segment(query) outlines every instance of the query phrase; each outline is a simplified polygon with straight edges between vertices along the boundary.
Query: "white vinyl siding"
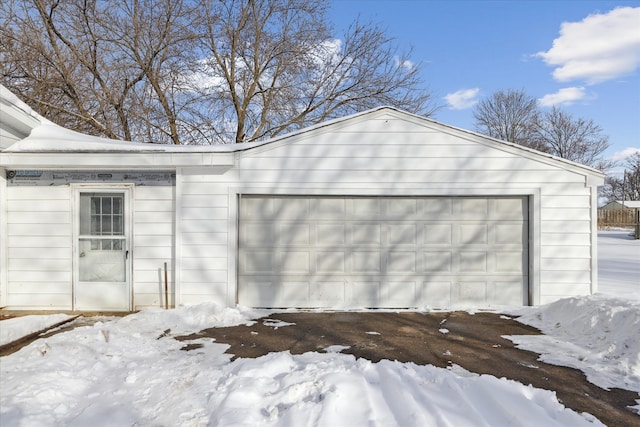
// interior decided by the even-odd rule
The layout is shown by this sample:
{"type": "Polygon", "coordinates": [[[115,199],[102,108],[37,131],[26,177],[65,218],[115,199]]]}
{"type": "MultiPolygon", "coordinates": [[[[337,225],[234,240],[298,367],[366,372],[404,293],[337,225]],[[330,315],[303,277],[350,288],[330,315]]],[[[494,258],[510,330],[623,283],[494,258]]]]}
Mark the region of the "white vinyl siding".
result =
{"type": "Polygon", "coordinates": [[[8,186],[7,190],[7,259],[7,305],[16,309],[64,309],[68,310],[72,308],[72,221],[70,187],[16,187],[8,186]]]}
{"type": "Polygon", "coordinates": [[[133,294],[134,308],[138,309],[143,307],[152,306],[156,307],[165,305],[164,284],[164,263],[167,263],[168,277],[169,305],[174,306],[174,239],[175,209],[174,198],[175,188],[171,186],[136,186],[134,190],[133,211],[133,240],[132,244],[133,252],[133,294]]]}
{"type": "Polygon", "coordinates": [[[238,153],[235,168],[225,173],[210,173],[205,169],[194,169],[184,176],[181,185],[185,210],[211,199],[216,201],[215,207],[228,209],[227,220],[221,220],[217,211],[208,219],[180,220],[181,228],[189,233],[208,233],[210,239],[190,237],[181,246],[182,261],[189,266],[188,257],[204,257],[217,268],[197,276],[190,270],[183,272],[184,297],[191,302],[208,295],[218,301],[233,305],[237,300],[237,257],[236,200],[240,194],[270,195],[361,196],[522,196],[530,199],[529,247],[530,265],[530,303],[539,304],[566,296],[591,293],[593,284],[592,264],[593,244],[591,206],[592,188],[587,186],[584,173],[516,148],[486,141],[481,137],[441,126],[425,124],[418,119],[408,120],[389,114],[381,114],[373,119],[348,121],[238,153]],[[568,271],[557,271],[558,257],[567,265],[568,271]],[[197,250],[198,245],[209,245],[205,256],[197,250]]]}
{"type": "Polygon", "coordinates": [[[228,289],[228,277],[229,199],[227,186],[219,186],[216,181],[221,176],[182,170],[179,206],[180,218],[179,226],[180,240],[180,274],[178,279],[180,284],[180,303],[185,304],[211,300],[224,305],[234,305],[235,295],[231,295],[228,289]]]}
{"type": "MultiPolygon", "coordinates": [[[[176,185],[134,185],[132,191],[132,275],[133,308],[164,305],[164,263],[168,262],[171,305],[213,301],[228,307],[238,303],[238,229],[239,201],[245,195],[301,197],[491,198],[498,197],[526,199],[528,207],[528,303],[547,303],[563,297],[588,294],[597,291],[595,218],[596,186],[603,180],[595,171],[391,109],[380,109],[303,130],[259,145],[237,145],[238,151],[212,147],[211,152],[167,153],[111,153],[88,156],[84,153],[10,153],[3,157],[3,167],[10,169],[10,162],[20,161],[23,168],[74,170],[84,164],[87,168],[106,162],[134,172],[164,165],[176,171],[176,185]]],[[[0,213],[0,228],[5,221],[0,267],[1,302],[11,308],[34,309],[72,309],[73,203],[70,188],[64,185],[45,186],[9,185],[3,188],[4,212],[0,213]]]]}

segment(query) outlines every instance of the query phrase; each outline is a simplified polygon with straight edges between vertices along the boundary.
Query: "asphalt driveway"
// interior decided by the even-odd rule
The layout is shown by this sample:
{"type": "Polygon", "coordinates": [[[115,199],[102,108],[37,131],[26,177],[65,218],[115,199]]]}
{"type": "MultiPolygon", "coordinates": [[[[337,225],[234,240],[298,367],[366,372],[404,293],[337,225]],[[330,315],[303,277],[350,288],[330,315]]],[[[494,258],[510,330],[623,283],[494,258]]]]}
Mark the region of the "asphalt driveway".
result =
{"type": "Polygon", "coordinates": [[[636,392],[619,389],[605,390],[588,382],[583,372],[570,368],[550,365],[537,360],[538,354],[515,348],[512,342],[501,336],[508,335],[541,334],[537,329],[524,325],[504,315],[483,312],[474,314],[462,312],[421,313],[411,312],[392,313],[388,312],[336,312],[330,313],[294,312],[274,314],[258,320],[254,325],[207,329],[196,333],[175,338],[185,343],[184,350],[195,350],[202,345],[190,341],[207,337],[232,346],[226,351],[236,358],[255,358],[272,352],[289,351],[294,355],[312,351],[324,351],[331,346],[342,346],[342,352],[376,362],[383,359],[411,362],[421,365],[431,364],[440,367],[458,365],[471,372],[512,379],[527,385],[555,391],[560,402],[575,411],[590,413],[609,426],[640,426],[640,416],[629,409],[640,397],[636,392]]]}

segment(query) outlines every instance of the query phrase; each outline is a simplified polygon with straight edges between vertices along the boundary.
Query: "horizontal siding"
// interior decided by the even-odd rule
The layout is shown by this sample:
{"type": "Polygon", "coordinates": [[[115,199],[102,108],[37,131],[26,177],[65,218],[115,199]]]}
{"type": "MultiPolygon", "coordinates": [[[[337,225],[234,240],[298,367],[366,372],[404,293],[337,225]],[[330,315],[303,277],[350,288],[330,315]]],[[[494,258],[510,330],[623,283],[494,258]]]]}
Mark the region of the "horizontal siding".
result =
{"type": "Polygon", "coordinates": [[[590,246],[566,246],[550,245],[546,245],[541,248],[541,254],[542,258],[590,258],[591,254],[590,252],[591,250],[590,246]]]}
{"type": "MultiPolygon", "coordinates": [[[[69,249],[70,251],[72,244],[72,236],[57,235],[54,231],[53,236],[49,236],[41,234],[35,236],[26,234],[18,235],[11,235],[10,233],[8,240],[10,248],[33,248],[37,250],[31,254],[37,253],[43,256],[49,256],[49,253],[59,248],[69,249]]],[[[68,232],[69,224],[67,227],[58,229],[68,232]]],[[[50,228],[54,226],[53,224],[49,224],[50,228]]],[[[12,257],[11,251],[8,257],[12,257]]]]}
{"type": "Polygon", "coordinates": [[[285,172],[274,170],[242,170],[241,174],[243,182],[262,182],[299,183],[323,185],[334,185],[342,183],[349,183],[364,182],[379,185],[386,183],[413,182],[472,183],[496,183],[502,185],[507,182],[515,182],[536,184],[551,182],[583,182],[585,178],[578,175],[555,170],[546,170],[524,169],[504,171],[468,170],[462,167],[461,169],[441,170],[415,170],[397,171],[380,169],[367,171],[347,170],[289,170],[285,172]]]}
{"type": "Polygon", "coordinates": [[[220,194],[212,195],[206,195],[206,197],[202,197],[201,195],[183,195],[181,199],[183,208],[227,208],[228,204],[228,194],[218,195],[220,194]]]}
{"type": "Polygon", "coordinates": [[[9,293],[7,301],[7,305],[14,309],[20,309],[27,310],[31,309],[36,310],[44,309],[53,310],[71,310],[72,307],[69,287],[68,293],[47,293],[41,288],[36,292],[21,293],[13,292],[9,293]]]}
{"type": "Polygon", "coordinates": [[[547,233],[575,233],[590,234],[591,230],[591,224],[589,220],[573,220],[567,221],[547,220],[541,222],[541,228],[547,233]]]}
{"type": "Polygon", "coordinates": [[[70,188],[66,186],[40,187],[16,187],[8,186],[7,191],[7,267],[8,271],[7,306],[18,309],[70,309],[72,304],[72,249],[73,239],[70,188]]]}
{"type": "Polygon", "coordinates": [[[166,186],[141,186],[135,188],[133,206],[134,211],[133,238],[133,274],[134,308],[139,308],[152,306],[157,307],[164,306],[164,264],[167,263],[167,276],[171,292],[170,299],[173,304],[173,289],[174,275],[173,271],[174,253],[173,246],[174,242],[175,216],[174,198],[175,192],[174,187],[166,186]]]}
{"type": "MultiPolygon", "coordinates": [[[[311,158],[307,157],[261,158],[243,158],[239,165],[243,170],[306,170],[310,169],[319,170],[363,171],[378,170],[438,170],[443,171],[454,170],[462,165],[460,159],[455,153],[451,153],[451,157],[433,156],[433,153],[428,153],[432,155],[422,157],[415,155],[411,157],[369,157],[359,156],[355,158],[351,157],[329,157],[311,158]]],[[[465,170],[492,171],[516,169],[550,170],[556,170],[553,166],[545,164],[535,163],[527,159],[513,156],[509,157],[494,157],[489,161],[482,157],[473,157],[465,159],[463,166],[465,170]]]]}
{"type": "Polygon", "coordinates": [[[576,220],[577,221],[589,221],[591,216],[591,212],[589,207],[585,207],[581,208],[542,208],[541,219],[543,221],[549,220],[560,221],[565,221],[567,222],[576,220]]]}
{"type": "Polygon", "coordinates": [[[182,180],[181,195],[181,249],[180,281],[181,293],[181,303],[190,303],[211,300],[226,304],[227,300],[228,262],[229,190],[225,184],[221,185],[219,181],[232,181],[238,174],[233,172],[222,176],[201,174],[197,175],[185,175],[182,180]]]}
{"type": "Polygon", "coordinates": [[[476,144],[450,144],[446,143],[432,144],[423,144],[416,140],[413,144],[408,142],[400,146],[391,144],[389,140],[376,143],[371,140],[362,140],[357,144],[352,140],[347,144],[336,138],[335,141],[341,145],[332,145],[330,140],[325,140],[316,144],[294,144],[288,147],[286,156],[276,150],[265,150],[259,153],[251,152],[243,156],[242,160],[252,157],[275,158],[287,157],[292,158],[348,158],[356,148],[360,158],[410,158],[414,156],[420,158],[457,158],[462,151],[470,158],[497,158],[506,157],[505,152],[496,150],[476,144]]]}
{"type": "Polygon", "coordinates": [[[71,258],[51,258],[47,257],[19,258],[9,258],[8,264],[8,268],[13,271],[70,271],[72,268],[72,263],[71,258]]]}
{"type": "Polygon", "coordinates": [[[416,118],[400,119],[392,114],[382,114],[374,119],[349,121],[237,154],[237,167],[223,174],[209,172],[205,169],[191,169],[179,178],[181,199],[181,239],[183,303],[202,295],[216,295],[229,301],[235,300],[235,288],[224,289],[232,259],[235,235],[227,235],[227,228],[235,223],[235,207],[227,206],[235,193],[256,194],[284,194],[393,196],[508,195],[537,195],[531,206],[538,235],[531,235],[540,248],[531,255],[540,257],[532,264],[539,270],[531,273],[540,280],[539,293],[541,302],[584,290],[591,281],[591,189],[585,186],[585,175],[546,158],[538,159],[513,147],[489,143],[478,136],[440,127],[416,118]]]}

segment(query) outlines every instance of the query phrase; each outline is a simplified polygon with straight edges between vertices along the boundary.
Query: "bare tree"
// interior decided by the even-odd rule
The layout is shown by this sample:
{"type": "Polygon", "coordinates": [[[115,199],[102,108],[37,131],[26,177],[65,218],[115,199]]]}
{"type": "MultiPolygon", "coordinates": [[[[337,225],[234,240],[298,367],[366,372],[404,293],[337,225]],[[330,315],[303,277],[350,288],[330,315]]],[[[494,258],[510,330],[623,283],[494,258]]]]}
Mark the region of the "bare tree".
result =
{"type": "Polygon", "coordinates": [[[476,130],[489,136],[518,144],[602,170],[610,169],[612,162],[603,159],[603,153],[609,146],[608,136],[604,135],[602,128],[589,119],[575,119],[569,114],[554,106],[548,111],[541,111],[535,98],[528,95],[522,90],[499,91],[479,102],[474,112],[476,130]]]}
{"type": "Polygon", "coordinates": [[[536,121],[533,139],[544,151],[556,156],[579,163],[604,170],[611,166],[611,163],[603,159],[602,155],[609,146],[608,136],[604,135],[602,128],[590,120],[579,118],[575,119],[569,114],[554,106],[551,110],[541,114],[536,121]]]}
{"type": "Polygon", "coordinates": [[[322,0],[232,0],[224,2],[213,2],[202,0],[200,10],[204,11],[200,26],[202,32],[201,49],[205,54],[199,74],[209,85],[204,91],[210,108],[221,113],[228,124],[224,140],[237,142],[250,141],[273,136],[332,118],[380,105],[394,105],[420,114],[430,114],[429,95],[424,89],[418,74],[418,67],[409,63],[406,55],[398,52],[388,37],[376,26],[355,22],[341,40],[332,35],[330,25],[326,18],[327,2],[322,0]]]}
{"type": "Polygon", "coordinates": [[[509,89],[505,91],[499,91],[484,99],[479,102],[473,112],[476,131],[491,137],[537,149],[542,149],[533,137],[534,129],[533,125],[537,120],[539,114],[537,100],[529,95],[523,90],[509,89]]]}
{"type": "Polygon", "coordinates": [[[52,121],[83,132],[115,138],[175,143],[219,143],[251,141],[273,136],[328,119],[380,105],[392,105],[426,116],[434,111],[430,96],[419,77],[419,66],[412,63],[376,25],[355,22],[342,38],[335,37],[327,17],[327,3],[322,0],[111,0],[7,0],[0,5],[0,71],[4,84],[52,121]]]}
{"type": "Polygon", "coordinates": [[[637,152],[626,159],[622,176],[608,175],[605,179],[605,185],[602,187],[600,196],[606,199],[607,202],[616,201],[633,200],[635,201],[640,200],[640,152],[637,152]]]}
{"type": "Polygon", "coordinates": [[[179,106],[171,91],[171,73],[186,62],[183,47],[194,37],[184,16],[187,10],[179,0],[118,0],[107,2],[95,0],[42,0],[20,1],[12,0],[1,6],[2,51],[0,67],[6,85],[31,104],[46,117],[62,125],[87,133],[125,139],[154,139],[179,143],[179,106]]]}

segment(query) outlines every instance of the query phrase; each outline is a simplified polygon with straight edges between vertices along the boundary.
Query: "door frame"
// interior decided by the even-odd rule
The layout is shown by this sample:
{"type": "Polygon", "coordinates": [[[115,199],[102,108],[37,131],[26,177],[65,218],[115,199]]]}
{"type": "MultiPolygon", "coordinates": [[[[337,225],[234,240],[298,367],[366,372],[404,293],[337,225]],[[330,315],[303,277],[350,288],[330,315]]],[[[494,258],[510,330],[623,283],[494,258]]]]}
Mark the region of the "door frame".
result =
{"type": "MultiPolygon", "coordinates": [[[[133,262],[132,238],[133,234],[133,212],[132,205],[134,184],[104,184],[94,183],[92,184],[71,184],[72,194],[72,219],[73,231],[72,254],[73,275],[72,276],[72,311],[85,310],[98,311],[102,309],[98,308],[78,308],[77,300],[78,288],[80,284],[79,265],[80,210],[80,194],[85,192],[98,193],[117,193],[119,192],[124,194],[124,229],[126,258],[125,265],[125,277],[127,301],[124,309],[117,311],[132,311],[133,303],[133,284],[132,280],[133,262]]],[[[103,309],[106,311],[115,311],[112,309],[103,309]]]]}

